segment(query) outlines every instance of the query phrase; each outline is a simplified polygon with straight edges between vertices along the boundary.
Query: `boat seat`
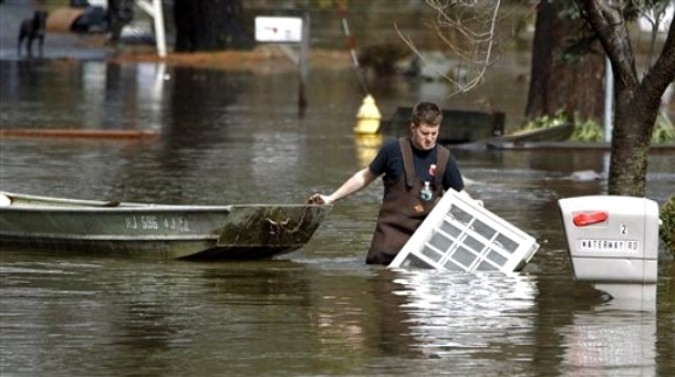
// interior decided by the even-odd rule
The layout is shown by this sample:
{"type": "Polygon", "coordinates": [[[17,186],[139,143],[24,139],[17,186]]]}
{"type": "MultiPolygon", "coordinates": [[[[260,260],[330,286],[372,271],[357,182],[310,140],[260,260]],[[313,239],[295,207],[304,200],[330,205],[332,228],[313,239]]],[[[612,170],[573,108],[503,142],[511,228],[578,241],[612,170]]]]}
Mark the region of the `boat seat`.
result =
{"type": "Polygon", "coordinates": [[[0,193],[0,207],[6,207],[10,206],[12,202],[11,198],[4,194],[0,193]]]}

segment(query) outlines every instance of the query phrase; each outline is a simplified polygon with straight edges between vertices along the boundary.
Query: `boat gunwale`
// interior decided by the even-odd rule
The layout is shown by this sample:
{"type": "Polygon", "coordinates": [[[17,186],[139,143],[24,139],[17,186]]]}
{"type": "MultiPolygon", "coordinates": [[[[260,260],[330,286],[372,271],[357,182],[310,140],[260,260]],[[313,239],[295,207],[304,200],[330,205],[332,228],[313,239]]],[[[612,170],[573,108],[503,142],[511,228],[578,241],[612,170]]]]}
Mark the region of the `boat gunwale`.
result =
{"type": "Polygon", "coordinates": [[[168,212],[178,211],[199,212],[230,212],[239,208],[293,208],[328,207],[324,205],[304,203],[300,204],[265,204],[261,203],[247,204],[213,205],[187,205],[161,204],[126,202],[117,202],[94,200],[82,200],[58,198],[53,197],[18,194],[0,191],[0,195],[5,195],[13,202],[7,206],[0,206],[0,211],[30,211],[40,212],[44,211],[61,212],[168,212]]]}
{"type": "Polygon", "coordinates": [[[298,205],[281,204],[279,205],[259,204],[243,205],[219,206],[210,206],[206,205],[202,206],[181,205],[143,206],[139,207],[122,205],[113,207],[77,206],[30,205],[21,204],[4,207],[0,207],[0,212],[5,211],[46,212],[44,211],[55,212],[92,212],[131,213],[147,212],[149,213],[174,212],[178,211],[183,212],[191,212],[195,213],[204,212],[218,212],[229,213],[238,208],[293,208],[324,207],[320,205],[298,205]]]}

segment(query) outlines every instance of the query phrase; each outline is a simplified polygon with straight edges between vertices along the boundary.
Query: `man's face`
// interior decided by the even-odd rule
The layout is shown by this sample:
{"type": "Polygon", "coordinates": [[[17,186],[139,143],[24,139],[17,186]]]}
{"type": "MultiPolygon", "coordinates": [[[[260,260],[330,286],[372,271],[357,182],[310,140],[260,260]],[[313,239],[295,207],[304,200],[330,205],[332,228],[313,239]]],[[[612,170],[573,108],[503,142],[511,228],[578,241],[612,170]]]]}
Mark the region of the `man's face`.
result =
{"type": "Polygon", "coordinates": [[[430,150],[434,148],[436,144],[437,139],[440,125],[430,125],[426,123],[422,123],[418,125],[411,124],[411,132],[412,134],[411,139],[413,144],[417,149],[422,150],[430,150]]]}

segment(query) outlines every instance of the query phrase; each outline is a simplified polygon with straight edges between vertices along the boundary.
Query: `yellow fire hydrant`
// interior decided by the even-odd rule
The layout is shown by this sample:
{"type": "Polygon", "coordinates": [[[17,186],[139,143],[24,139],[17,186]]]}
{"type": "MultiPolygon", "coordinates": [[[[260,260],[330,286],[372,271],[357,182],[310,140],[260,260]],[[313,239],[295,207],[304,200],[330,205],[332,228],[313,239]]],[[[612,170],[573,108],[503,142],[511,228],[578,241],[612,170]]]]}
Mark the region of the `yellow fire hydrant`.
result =
{"type": "Polygon", "coordinates": [[[362,104],[356,116],[357,121],[354,130],[356,133],[363,134],[374,134],[378,132],[381,119],[381,114],[375,103],[375,99],[369,93],[364,99],[362,104]]]}

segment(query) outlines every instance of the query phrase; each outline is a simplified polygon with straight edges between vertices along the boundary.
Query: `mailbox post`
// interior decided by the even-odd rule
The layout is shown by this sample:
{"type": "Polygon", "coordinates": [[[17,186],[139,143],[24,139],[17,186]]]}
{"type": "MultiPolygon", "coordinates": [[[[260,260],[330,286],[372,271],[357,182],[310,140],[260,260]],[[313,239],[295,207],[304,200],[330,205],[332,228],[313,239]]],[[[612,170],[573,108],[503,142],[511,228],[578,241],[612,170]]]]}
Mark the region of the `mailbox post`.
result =
{"type": "Polygon", "coordinates": [[[558,201],[568,248],[574,275],[577,281],[591,282],[595,288],[609,293],[613,298],[647,301],[655,301],[657,280],[659,215],[658,204],[654,201],[644,198],[617,196],[584,196],[562,199],[558,201]]]}
{"type": "Polygon", "coordinates": [[[299,68],[299,77],[298,104],[300,115],[304,114],[304,111],[307,106],[307,100],[305,92],[308,72],[310,20],[309,15],[306,11],[300,16],[293,17],[277,16],[260,16],[255,18],[255,33],[256,41],[261,42],[278,44],[279,46],[299,68]],[[288,48],[287,44],[300,44],[300,53],[298,57],[293,51],[288,48]]]}

